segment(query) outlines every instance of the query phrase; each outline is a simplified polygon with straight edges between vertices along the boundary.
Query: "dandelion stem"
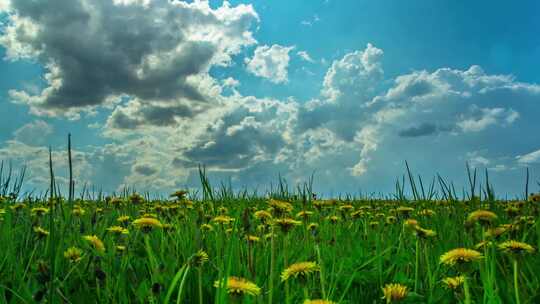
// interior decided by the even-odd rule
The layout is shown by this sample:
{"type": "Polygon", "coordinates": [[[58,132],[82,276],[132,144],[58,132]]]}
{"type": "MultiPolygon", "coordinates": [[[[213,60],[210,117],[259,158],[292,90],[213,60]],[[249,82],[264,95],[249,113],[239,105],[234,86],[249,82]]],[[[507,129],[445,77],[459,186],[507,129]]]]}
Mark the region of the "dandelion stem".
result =
{"type": "Polygon", "coordinates": [[[516,304],[520,304],[519,288],[518,283],[518,263],[516,258],[514,258],[513,261],[513,275],[514,285],[514,289],[516,304]]]}
{"type": "Polygon", "coordinates": [[[471,304],[471,297],[469,287],[469,281],[468,277],[464,275],[463,284],[465,300],[464,303],[467,304],[471,304]]]}
{"type": "Polygon", "coordinates": [[[270,304],[272,304],[273,286],[273,281],[274,273],[273,275],[274,270],[275,258],[275,247],[274,232],[274,228],[272,224],[271,231],[271,249],[270,256],[271,254],[270,260],[269,281],[268,287],[269,291],[268,302],[270,304]]]}
{"type": "Polygon", "coordinates": [[[418,287],[419,269],[419,257],[420,253],[419,246],[419,237],[416,237],[415,256],[415,275],[414,292],[416,292],[418,291],[418,287]]]}
{"type": "Polygon", "coordinates": [[[199,304],[203,304],[203,296],[202,279],[202,270],[199,266],[198,271],[198,286],[199,300],[199,304]]]}
{"type": "Polygon", "coordinates": [[[326,298],[325,284],[325,280],[324,271],[322,260],[320,251],[319,244],[315,244],[315,248],[317,256],[318,262],[320,269],[320,275],[321,291],[323,298],[326,298]]]}

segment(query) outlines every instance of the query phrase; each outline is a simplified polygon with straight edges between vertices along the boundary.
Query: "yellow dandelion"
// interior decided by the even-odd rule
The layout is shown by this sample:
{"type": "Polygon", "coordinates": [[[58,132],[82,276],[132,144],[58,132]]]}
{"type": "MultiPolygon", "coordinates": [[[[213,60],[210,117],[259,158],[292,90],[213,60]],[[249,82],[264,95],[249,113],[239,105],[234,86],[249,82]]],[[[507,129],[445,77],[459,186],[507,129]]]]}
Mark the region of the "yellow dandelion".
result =
{"type": "Polygon", "coordinates": [[[465,264],[479,260],[483,258],[482,254],[476,250],[464,248],[458,248],[449,251],[443,254],[440,258],[440,263],[449,266],[461,265],[465,264]]]}
{"type": "Polygon", "coordinates": [[[413,212],[414,210],[414,208],[410,207],[401,206],[397,208],[396,209],[395,211],[399,214],[403,216],[407,216],[413,212]]]}
{"type": "Polygon", "coordinates": [[[200,227],[201,230],[206,232],[210,232],[214,231],[214,227],[210,224],[202,224],[200,227]]]}
{"type": "Polygon", "coordinates": [[[415,233],[418,237],[423,238],[431,238],[436,236],[438,234],[434,231],[435,230],[425,229],[419,226],[417,226],[415,230],[415,233]]]}
{"type": "Polygon", "coordinates": [[[540,193],[535,193],[537,194],[531,194],[529,197],[529,201],[532,202],[540,202],[540,193]]]}
{"type": "Polygon", "coordinates": [[[348,204],[344,205],[343,205],[338,208],[341,212],[347,212],[352,210],[355,208],[352,205],[348,204]]]}
{"type": "Polygon", "coordinates": [[[477,210],[472,212],[468,215],[466,223],[471,224],[472,224],[477,222],[483,225],[488,225],[490,224],[497,219],[497,215],[494,213],[490,211],[486,210],[477,210]]]}
{"type": "Polygon", "coordinates": [[[291,212],[293,209],[293,205],[287,202],[274,199],[270,199],[268,202],[269,206],[271,206],[278,214],[287,213],[291,212]]]}
{"type": "Polygon", "coordinates": [[[418,221],[415,219],[407,219],[403,224],[405,228],[410,229],[416,229],[419,225],[418,221]]]}
{"type": "Polygon", "coordinates": [[[256,236],[252,235],[248,235],[247,237],[246,235],[246,239],[248,242],[255,243],[260,241],[260,238],[256,236]]]}
{"type": "Polygon", "coordinates": [[[436,214],[435,211],[434,211],[430,209],[424,209],[417,213],[419,214],[419,215],[427,217],[430,217],[436,214]]]}
{"type": "Polygon", "coordinates": [[[299,212],[296,215],[296,217],[301,218],[305,220],[306,220],[315,213],[311,211],[309,211],[304,210],[299,212]]]}
{"type": "Polygon", "coordinates": [[[83,237],[86,241],[90,243],[90,244],[96,251],[101,252],[105,252],[105,247],[103,242],[95,235],[87,235],[83,237]]]}
{"type": "Polygon", "coordinates": [[[260,210],[255,212],[254,213],[254,217],[264,222],[265,221],[271,219],[272,217],[271,213],[265,210],[260,210]]]}
{"type": "Polygon", "coordinates": [[[526,243],[513,240],[509,240],[502,243],[498,245],[498,248],[502,251],[506,253],[515,255],[527,253],[534,253],[536,249],[532,246],[526,243]]]}
{"type": "Polygon", "coordinates": [[[162,228],[163,226],[161,222],[157,219],[152,217],[143,217],[136,220],[134,220],[132,224],[143,231],[144,232],[148,232],[152,230],[154,228],[162,228]]]}
{"type": "Polygon", "coordinates": [[[372,228],[376,228],[378,227],[380,223],[377,221],[372,221],[367,224],[372,228]]]}
{"type": "Polygon", "coordinates": [[[482,241],[480,242],[476,244],[475,244],[474,248],[478,250],[482,249],[486,247],[492,246],[493,244],[493,242],[489,241],[482,241]]]}
{"type": "Polygon", "coordinates": [[[283,232],[287,232],[294,227],[302,224],[302,222],[295,220],[291,218],[283,218],[274,221],[274,224],[280,227],[283,232]]]}
{"type": "Polygon", "coordinates": [[[382,288],[383,290],[383,299],[385,299],[387,303],[398,302],[406,298],[408,294],[408,287],[401,284],[393,283],[391,284],[387,284],[382,288]]]}
{"type": "Polygon", "coordinates": [[[329,222],[330,221],[332,224],[336,224],[340,219],[340,218],[334,215],[332,216],[330,216],[327,218],[329,222]]]}
{"type": "Polygon", "coordinates": [[[73,263],[79,262],[82,258],[82,250],[76,247],[69,247],[64,253],[64,257],[73,263]]]}
{"type": "Polygon", "coordinates": [[[234,219],[234,218],[224,215],[220,215],[215,217],[211,220],[215,223],[222,224],[222,225],[226,225],[235,220],[234,219]]]}
{"type": "Polygon", "coordinates": [[[116,221],[123,224],[127,224],[130,220],[130,216],[124,215],[119,217],[118,217],[116,221]]]}
{"type": "Polygon", "coordinates": [[[72,211],[72,214],[77,217],[83,216],[86,213],[84,209],[80,207],[74,207],[72,211]]]}
{"type": "Polygon", "coordinates": [[[261,288],[254,283],[244,278],[231,276],[227,278],[226,284],[224,284],[223,280],[214,282],[214,287],[218,288],[224,285],[227,291],[227,293],[236,296],[248,295],[253,296],[258,296],[261,292],[261,288]]]}
{"type": "Polygon", "coordinates": [[[387,216],[385,220],[386,224],[393,224],[397,222],[397,218],[394,216],[387,216]]]}
{"type": "Polygon", "coordinates": [[[284,282],[291,278],[297,278],[301,280],[305,280],[308,276],[316,272],[320,271],[320,267],[314,262],[308,262],[302,262],[293,264],[288,267],[282,272],[281,276],[281,280],[284,282]]]}
{"type": "Polygon", "coordinates": [[[446,288],[450,289],[455,290],[461,286],[465,281],[465,277],[463,276],[457,276],[455,277],[447,277],[442,280],[443,283],[446,288]]]}
{"type": "Polygon", "coordinates": [[[44,238],[50,235],[49,231],[46,230],[41,227],[34,227],[34,232],[36,233],[39,238],[44,238]]]}
{"type": "Polygon", "coordinates": [[[329,300],[317,299],[313,300],[307,299],[302,303],[305,304],[334,304],[337,303],[329,300]]]}
{"type": "Polygon", "coordinates": [[[31,214],[35,216],[43,216],[43,215],[48,213],[49,211],[49,209],[44,207],[36,207],[31,209],[31,214]]]}
{"type": "Polygon", "coordinates": [[[198,267],[200,267],[209,260],[209,256],[208,255],[204,250],[200,250],[192,256],[191,260],[192,264],[198,267]]]}
{"type": "Polygon", "coordinates": [[[129,230],[120,226],[112,226],[105,229],[107,230],[107,231],[118,235],[122,234],[126,235],[129,234],[129,230]]]}

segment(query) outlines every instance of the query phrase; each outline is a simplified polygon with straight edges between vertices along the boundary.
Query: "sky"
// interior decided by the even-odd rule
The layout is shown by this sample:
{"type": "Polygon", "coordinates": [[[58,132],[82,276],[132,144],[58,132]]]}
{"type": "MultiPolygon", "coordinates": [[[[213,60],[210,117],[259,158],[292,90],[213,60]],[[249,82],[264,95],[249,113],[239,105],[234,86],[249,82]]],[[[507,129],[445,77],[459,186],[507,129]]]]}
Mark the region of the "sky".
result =
{"type": "Polygon", "coordinates": [[[110,192],[128,187],[159,193],[199,186],[198,166],[204,164],[213,184],[229,183],[236,189],[248,188],[264,192],[282,176],[293,186],[314,177],[314,191],[323,195],[394,193],[396,179],[406,173],[405,163],[428,184],[437,173],[455,183],[458,193],[467,186],[466,163],[483,174],[487,171],[498,196],[516,197],[524,194],[526,168],[531,171],[530,190],[540,191],[540,71],[540,2],[522,1],[515,5],[503,0],[481,1],[366,1],[362,0],[256,1],[77,0],[0,0],[0,160],[29,168],[26,189],[44,190],[48,184],[48,148],[52,146],[55,172],[60,184],[67,184],[67,133],[72,133],[76,187],[79,192],[85,183],[110,192]]]}

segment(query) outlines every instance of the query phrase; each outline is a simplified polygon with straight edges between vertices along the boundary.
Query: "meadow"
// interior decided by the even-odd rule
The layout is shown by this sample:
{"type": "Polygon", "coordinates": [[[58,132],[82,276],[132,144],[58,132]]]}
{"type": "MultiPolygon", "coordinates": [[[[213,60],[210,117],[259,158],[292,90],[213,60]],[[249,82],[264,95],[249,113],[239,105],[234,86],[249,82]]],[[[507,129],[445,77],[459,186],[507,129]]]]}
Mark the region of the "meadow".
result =
{"type": "Polygon", "coordinates": [[[281,178],[278,186],[261,195],[244,191],[237,192],[226,186],[212,187],[204,171],[200,168],[201,186],[199,191],[177,191],[169,197],[157,197],[130,189],[111,195],[86,191],[76,196],[71,181],[68,195],[64,196],[58,191],[51,164],[51,190],[41,195],[20,194],[24,174],[0,173],[0,303],[321,303],[540,303],[540,261],[536,250],[540,245],[540,226],[538,222],[540,195],[525,193],[521,199],[507,200],[497,199],[486,175],[486,184],[478,185],[476,171],[467,170],[471,187],[459,197],[450,183],[439,177],[426,187],[408,170],[407,177],[397,181],[395,194],[377,198],[345,196],[333,199],[317,199],[309,182],[291,190],[281,178]]]}

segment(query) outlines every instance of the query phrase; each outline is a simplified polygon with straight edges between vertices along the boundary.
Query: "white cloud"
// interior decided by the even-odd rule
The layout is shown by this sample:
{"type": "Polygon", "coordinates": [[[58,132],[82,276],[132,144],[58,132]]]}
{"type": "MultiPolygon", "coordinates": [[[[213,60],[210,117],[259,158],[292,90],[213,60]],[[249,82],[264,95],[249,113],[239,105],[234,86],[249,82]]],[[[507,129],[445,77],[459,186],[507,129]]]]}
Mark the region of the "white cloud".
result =
{"type": "Polygon", "coordinates": [[[42,120],[36,120],[36,121],[28,123],[18,129],[14,133],[14,138],[15,140],[30,146],[38,146],[42,144],[46,143],[47,137],[52,134],[54,130],[52,126],[42,120]]]}
{"type": "Polygon", "coordinates": [[[16,102],[30,106],[31,112],[36,115],[63,116],[78,119],[81,112],[94,113],[96,108],[107,105],[111,97],[126,95],[141,100],[143,107],[149,100],[174,103],[181,100],[199,103],[211,103],[214,92],[204,91],[209,87],[200,85],[198,80],[208,81],[208,71],[213,66],[226,66],[231,64],[232,56],[237,54],[246,46],[257,43],[250,30],[260,19],[251,5],[232,6],[227,2],[214,9],[206,0],[193,2],[158,0],[151,1],[135,0],[119,0],[114,3],[109,0],[86,1],[82,0],[64,0],[34,4],[21,0],[12,0],[6,29],[0,35],[0,44],[6,48],[7,57],[11,60],[32,59],[45,66],[46,87],[37,94],[28,91],[10,90],[10,97],[16,102]],[[58,19],[66,20],[59,24],[58,19]]]}
{"type": "Polygon", "coordinates": [[[302,25],[311,27],[312,26],[316,23],[320,22],[320,19],[318,15],[316,14],[315,14],[308,20],[302,20],[301,23],[302,25]]]}
{"type": "Polygon", "coordinates": [[[223,86],[228,87],[234,88],[239,86],[240,84],[240,82],[238,80],[231,77],[228,77],[222,81],[223,85],[223,86]]]}
{"type": "Polygon", "coordinates": [[[297,54],[302,60],[313,63],[314,61],[311,57],[307,51],[298,51],[297,54]]]}
{"type": "Polygon", "coordinates": [[[245,62],[247,66],[247,71],[257,76],[265,78],[274,83],[284,83],[288,81],[288,67],[290,58],[288,53],[295,47],[286,47],[275,44],[271,46],[266,45],[257,47],[252,58],[246,58],[245,62]]]}
{"type": "Polygon", "coordinates": [[[540,163],[540,150],[537,150],[530,153],[524,155],[520,155],[516,157],[518,163],[523,164],[529,164],[540,163]]]}
{"type": "Polygon", "coordinates": [[[465,118],[457,122],[457,126],[460,127],[463,132],[478,132],[483,130],[492,125],[507,125],[512,124],[515,120],[519,118],[519,113],[511,109],[495,108],[480,108],[473,106],[471,110],[473,116],[469,118],[465,118]]]}
{"type": "Polygon", "coordinates": [[[0,0],[0,12],[4,12],[9,10],[10,8],[10,0],[0,0]]]}

